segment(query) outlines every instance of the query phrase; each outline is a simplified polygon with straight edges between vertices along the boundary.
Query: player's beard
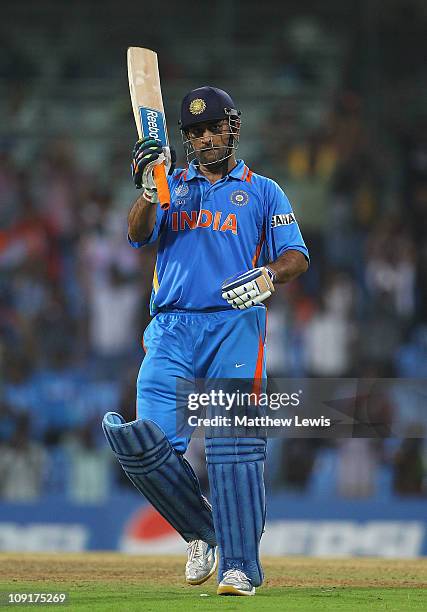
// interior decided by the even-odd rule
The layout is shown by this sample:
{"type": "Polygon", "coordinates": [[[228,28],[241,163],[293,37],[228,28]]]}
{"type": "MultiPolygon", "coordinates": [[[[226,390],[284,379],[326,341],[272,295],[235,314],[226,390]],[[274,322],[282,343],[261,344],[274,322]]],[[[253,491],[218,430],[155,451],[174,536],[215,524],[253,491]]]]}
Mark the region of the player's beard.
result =
{"type": "Polygon", "coordinates": [[[196,153],[196,155],[199,165],[206,166],[207,169],[214,172],[219,171],[223,168],[224,164],[228,165],[228,159],[230,155],[230,149],[227,145],[219,147],[208,147],[196,153]]]}

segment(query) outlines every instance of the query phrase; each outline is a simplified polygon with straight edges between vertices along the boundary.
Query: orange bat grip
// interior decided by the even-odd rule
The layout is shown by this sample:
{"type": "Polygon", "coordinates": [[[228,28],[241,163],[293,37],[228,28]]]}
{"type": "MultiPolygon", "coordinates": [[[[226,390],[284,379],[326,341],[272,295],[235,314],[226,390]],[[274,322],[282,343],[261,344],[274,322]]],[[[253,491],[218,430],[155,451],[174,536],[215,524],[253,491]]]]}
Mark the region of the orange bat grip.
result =
{"type": "Polygon", "coordinates": [[[170,206],[170,194],[168,185],[166,177],[165,167],[164,163],[154,166],[154,177],[157,189],[160,205],[163,210],[168,210],[170,206]]]}

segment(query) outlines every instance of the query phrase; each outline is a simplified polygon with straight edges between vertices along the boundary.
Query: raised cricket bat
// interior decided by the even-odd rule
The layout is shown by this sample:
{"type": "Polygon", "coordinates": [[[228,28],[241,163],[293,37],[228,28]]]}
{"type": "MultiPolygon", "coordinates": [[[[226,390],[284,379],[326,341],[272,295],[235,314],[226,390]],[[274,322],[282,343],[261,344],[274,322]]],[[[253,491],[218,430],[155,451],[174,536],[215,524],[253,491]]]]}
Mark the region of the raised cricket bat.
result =
{"type": "MultiPolygon", "coordinates": [[[[149,136],[160,140],[163,146],[169,146],[159,75],[157,54],[149,49],[138,47],[128,47],[127,54],[128,75],[130,94],[134,116],[139,138],[147,137],[149,136]]],[[[167,210],[170,205],[170,194],[166,177],[165,163],[154,166],[154,176],[161,208],[167,210]]]]}

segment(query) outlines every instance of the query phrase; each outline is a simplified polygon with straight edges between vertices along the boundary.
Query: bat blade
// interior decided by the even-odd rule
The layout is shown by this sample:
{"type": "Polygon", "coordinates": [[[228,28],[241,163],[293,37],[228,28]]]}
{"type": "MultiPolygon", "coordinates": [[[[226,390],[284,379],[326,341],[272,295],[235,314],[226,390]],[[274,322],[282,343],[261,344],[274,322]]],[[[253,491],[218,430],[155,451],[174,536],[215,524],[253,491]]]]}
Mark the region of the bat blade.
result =
{"type": "MultiPolygon", "coordinates": [[[[139,137],[152,137],[160,140],[163,146],[169,146],[161,89],[157,55],[153,50],[139,47],[129,47],[127,53],[128,74],[130,94],[135,121],[139,137]]],[[[170,202],[170,195],[166,177],[165,167],[164,163],[154,167],[154,175],[161,207],[165,209],[169,208],[170,202]]]]}

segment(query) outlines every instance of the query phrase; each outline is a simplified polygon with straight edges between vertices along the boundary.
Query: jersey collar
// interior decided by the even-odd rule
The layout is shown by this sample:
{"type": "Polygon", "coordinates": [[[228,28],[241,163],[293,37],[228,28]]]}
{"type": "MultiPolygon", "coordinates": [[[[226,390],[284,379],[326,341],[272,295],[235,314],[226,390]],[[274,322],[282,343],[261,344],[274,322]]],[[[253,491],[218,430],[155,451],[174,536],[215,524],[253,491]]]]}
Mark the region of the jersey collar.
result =
{"type": "MultiPolygon", "coordinates": [[[[249,169],[243,160],[236,160],[237,162],[236,166],[229,172],[228,176],[236,179],[244,181],[249,171],[249,169]]],[[[187,169],[184,173],[183,177],[186,182],[194,178],[204,178],[202,174],[198,170],[198,168],[195,164],[193,160],[187,169]]]]}

